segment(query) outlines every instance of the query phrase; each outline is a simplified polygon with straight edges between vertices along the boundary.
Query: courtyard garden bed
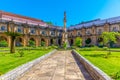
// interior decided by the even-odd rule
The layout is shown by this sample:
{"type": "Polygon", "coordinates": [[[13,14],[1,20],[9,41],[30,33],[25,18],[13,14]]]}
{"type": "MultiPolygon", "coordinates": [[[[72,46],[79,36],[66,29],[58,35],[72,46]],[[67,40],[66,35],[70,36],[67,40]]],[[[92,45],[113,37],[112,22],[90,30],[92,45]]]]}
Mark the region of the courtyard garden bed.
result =
{"type": "Polygon", "coordinates": [[[102,50],[104,51],[92,50],[83,50],[79,49],[81,50],[78,49],[77,51],[91,62],[96,66],[98,67],[106,73],[113,78],[117,80],[120,80],[120,52],[111,52],[111,53],[107,58],[105,57],[108,52],[109,51],[106,51],[102,50]]]}
{"type": "Polygon", "coordinates": [[[24,54],[21,56],[19,52],[19,49],[16,50],[16,53],[12,54],[8,52],[0,52],[0,75],[4,74],[9,71],[23,64],[33,60],[39,57],[44,55],[49,52],[53,50],[53,48],[45,48],[39,47],[41,48],[32,49],[34,48],[27,49],[29,48],[20,48],[21,50],[24,54]]]}

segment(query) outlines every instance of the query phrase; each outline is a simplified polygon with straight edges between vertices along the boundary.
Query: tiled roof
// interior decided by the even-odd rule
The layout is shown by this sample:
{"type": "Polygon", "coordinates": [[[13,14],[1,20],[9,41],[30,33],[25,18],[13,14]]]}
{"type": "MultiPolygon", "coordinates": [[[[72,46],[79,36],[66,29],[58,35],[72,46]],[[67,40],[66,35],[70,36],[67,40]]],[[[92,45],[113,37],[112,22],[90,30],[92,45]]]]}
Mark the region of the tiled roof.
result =
{"type": "Polygon", "coordinates": [[[15,22],[26,23],[36,25],[38,25],[43,26],[41,25],[46,26],[47,26],[47,24],[41,20],[33,18],[28,17],[15,14],[13,14],[8,12],[0,11],[0,18],[4,20],[13,20],[15,22]]]}
{"type": "Polygon", "coordinates": [[[19,24],[26,23],[33,26],[35,25],[40,26],[44,28],[48,28],[55,29],[62,30],[62,27],[56,26],[51,26],[41,20],[33,18],[28,17],[15,14],[10,13],[8,12],[0,11],[0,19],[10,21],[12,20],[13,21],[16,23],[21,23],[19,24]]]}
{"type": "Polygon", "coordinates": [[[42,20],[40,20],[33,18],[28,17],[15,14],[10,13],[8,12],[0,11],[0,14],[5,15],[11,16],[19,18],[27,19],[35,21],[38,21],[42,22],[42,20]]]}
{"type": "Polygon", "coordinates": [[[79,29],[83,27],[87,27],[85,28],[91,27],[95,25],[95,26],[99,26],[103,25],[107,23],[111,24],[118,23],[120,22],[120,16],[116,17],[100,20],[97,20],[89,22],[82,23],[72,26],[69,27],[68,30],[79,29]]]}

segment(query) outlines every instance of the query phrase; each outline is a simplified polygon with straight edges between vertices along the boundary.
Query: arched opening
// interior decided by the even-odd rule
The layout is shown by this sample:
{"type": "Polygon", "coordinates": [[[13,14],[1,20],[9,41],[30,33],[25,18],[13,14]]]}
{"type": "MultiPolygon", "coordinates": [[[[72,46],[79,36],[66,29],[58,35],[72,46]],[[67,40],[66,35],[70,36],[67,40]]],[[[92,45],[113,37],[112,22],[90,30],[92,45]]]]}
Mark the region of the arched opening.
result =
{"type": "Polygon", "coordinates": [[[91,41],[91,38],[87,38],[85,41],[85,42],[87,45],[91,43],[92,39],[91,41]]]}
{"type": "Polygon", "coordinates": [[[8,45],[7,38],[3,36],[0,36],[0,47],[7,47],[8,45]]]}
{"type": "Polygon", "coordinates": [[[34,38],[30,38],[29,42],[29,46],[35,46],[36,43],[34,38]]]}
{"type": "Polygon", "coordinates": [[[7,38],[3,36],[0,36],[0,41],[5,41],[3,40],[7,41],[7,38]]]}
{"type": "Polygon", "coordinates": [[[52,39],[50,39],[50,45],[53,45],[54,44],[54,40],[52,39]]]}
{"type": "Polygon", "coordinates": [[[23,43],[22,37],[21,39],[20,37],[16,39],[16,46],[19,46],[17,47],[22,46],[23,46],[22,41],[23,43]]]}
{"type": "Polygon", "coordinates": [[[58,45],[61,46],[61,39],[58,39],[58,45]]]}
{"type": "Polygon", "coordinates": [[[70,41],[70,46],[74,46],[73,45],[74,42],[72,38],[70,41]]]}
{"type": "Polygon", "coordinates": [[[41,41],[41,46],[45,46],[46,42],[45,43],[45,39],[42,38],[41,41]]]}
{"type": "Polygon", "coordinates": [[[103,42],[103,38],[99,37],[97,41],[99,42],[103,42]]]}
{"type": "Polygon", "coordinates": [[[99,47],[103,47],[104,46],[103,42],[103,38],[99,37],[97,40],[98,45],[99,47]]]}

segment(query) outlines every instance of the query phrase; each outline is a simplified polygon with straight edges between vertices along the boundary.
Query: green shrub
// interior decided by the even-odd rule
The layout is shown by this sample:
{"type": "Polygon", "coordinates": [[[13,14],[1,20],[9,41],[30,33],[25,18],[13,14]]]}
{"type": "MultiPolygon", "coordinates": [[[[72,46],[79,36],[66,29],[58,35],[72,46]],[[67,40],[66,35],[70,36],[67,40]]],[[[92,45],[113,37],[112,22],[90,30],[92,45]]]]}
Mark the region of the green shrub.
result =
{"type": "Polygon", "coordinates": [[[35,41],[31,40],[29,40],[29,46],[35,46],[35,41]]]}
{"type": "Polygon", "coordinates": [[[18,52],[20,55],[20,57],[23,57],[24,55],[24,53],[22,49],[20,50],[18,50],[18,52]]]}
{"type": "Polygon", "coordinates": [[[112,76],[113,79],[118,80],[120,79],[120,71],[119,71],[113,75],[112,76]]]}
{"type": "Polygon", "coordinates": [[[8,45],[7,41],[3,40],[4,41],[0,41],[0,47],[7,47],[8,45]]]}
{"type": "Polygon", "coordinates": [[[94,47],[96,45],[86,44],[85,47],[94,47]]]}
{"type": "Polygon", "coordinates": [[[75,46],[80,47],[82,46],[82,38],[78,37],[75,39],[75,46]]]}
{"type": "Polygon", "coordinates": [[[41,46],[45,46],[45,42],[43,41],[41,41],[41,46]]]}
{"type": "Polygon", "coordinates": [[[67,43],[64,43],[63,46],[64,49],[68,48],[67,47],[67,43]]]}
{"type": "Polygon", "coordinates": [[[103,42],[101,42],[97,45],[101,48],[103,48],[104,47],[103,42]]]}
{"type": "Polygon", "coordinates": [[[83,51],[88,51],[101,50],[105,50],[107,49],[100,48],[96,46],[92,47],[86,48],[81,48],[78,50],[83,51]]]}
{"type": "Polygon", "coordinates": [[[57,49],[59,47],[57,46],[51,46],[51,48],[53,48],[57,49]]]}
{"type": "Polygon", "coordinates": [[[103,50],[108,50],[108,47],[103,47],[103,50]]]}

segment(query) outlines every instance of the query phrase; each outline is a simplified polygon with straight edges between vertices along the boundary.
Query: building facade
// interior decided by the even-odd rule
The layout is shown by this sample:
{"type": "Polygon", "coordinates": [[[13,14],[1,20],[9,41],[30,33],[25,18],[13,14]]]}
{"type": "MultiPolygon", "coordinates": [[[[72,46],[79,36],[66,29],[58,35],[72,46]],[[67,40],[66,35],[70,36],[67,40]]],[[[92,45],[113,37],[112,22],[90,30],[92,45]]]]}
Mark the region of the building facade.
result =
{"type": "Polygon", "coordinates": [[[11,41],[10,37],[5,34],[5,32],[17,32],[23,35],[18,37],[17,38],[15,42],[15,45],[18,46],[20,45],[27,46],[29,45],[29,41],[31,40],[34,41],[36,46],[41,46],[41,42],[45,42],[46,47],[47,46],[52,45],[61,45],[62,31],[63,31],[61,27],[55,26],[51,26],[47,24],[41,20],[36,19],[27,17],[14,14],[2,11],[0,11],[0,41],[4,40],[7,41],[9,47],[10,45],[10,39],[11,41]]]}
{"type": "MultiPolygon", "coordinates": [[[[41,20],[36,19],[24,16],[14,14],[2,11],[0,11],[0,41],[4,41],[3,40],[7,41],[9,47],[10,45],[10,41],[11,41],[10,37],[5,34],[5,32],[17,32],[22,34],[22,36],[17,37],[16,42],[15,40],[15,45],[18,46],[20,45],[27,46],[29,45],[29,41],[31,40],[34,41],[36,46],[41,46],[42,42],[45,42],[46,47],[47,46],[52,45],[56,45],[60,46],[65,42],[63,41],[67,40],[65,36],[67,33],[68,41],[71,46],[74,45],[75,41],[75,40],[77,37],[81,37],[83,41],[83,46],[85,46],[89,44],[87,43],[86,45],[86,40],[88,40],[90,41],[89,45],[98,45],[99,47],[99,44],[102,40],[101,36],[102,32],[112,32],[110,31],[119,32],[120,30],[120,17],[115,17],[107,19],[102,19],[104,20],[98,19],[86,22],[83,22],[79,24],[71,26],[70,27],[66,29],[66,13],[64,13],[64,27],[53,26],[49,25],[41,20]]],[[[117,41],[117,43],[113,46],[120,47],[120,39],[118,36],[117,41]]]]}
{"type": "MultiPolygon", "coordinates": [[[[110,32],[114,31],[115,32],[119,32],[120,30],[120,17],[114,17],[112,18],[106,19],[100,20],[102,19],[98,19],[86,22],[82,22],[82,23],[75,25],[69,27],[68,32],[68,36],[70,45],[74,45],[75,39],[77,37],[81,37],[83,41],[83,46],[90,45],[95,45],[99,46],[101,44],[99,43],[103,41],[102,37],[101,39],[101,34],[104,32],[110,32]],[[85,42],[87,41],[85,40],[89,40],[90,42],[89,44],[85,42]]],[[[112,46],[116,47],[120,47],[120,39],[118,36],[117,41],[117,43],[112,46]]]]}

